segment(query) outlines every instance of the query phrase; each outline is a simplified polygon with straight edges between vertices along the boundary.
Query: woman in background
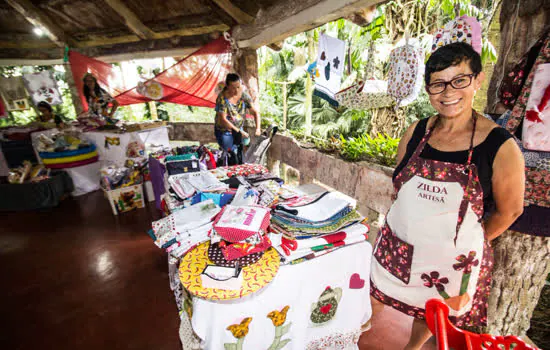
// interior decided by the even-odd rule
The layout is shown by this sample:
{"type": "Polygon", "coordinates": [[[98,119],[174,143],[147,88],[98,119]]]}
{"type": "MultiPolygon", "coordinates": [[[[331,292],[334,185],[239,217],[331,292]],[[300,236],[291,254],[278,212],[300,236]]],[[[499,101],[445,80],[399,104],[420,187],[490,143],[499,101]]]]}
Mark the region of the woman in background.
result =
{"type": "Polygon", "coordinates": [[[84,86],[83,91],[89,108],[88,112],[93,115],[99,117],[106,119],[110,123],[114,124],[112,118],[119,105],[117,101],[105,90],[99,86],[95,77],[92,74],[88,73],[83,77],[84,86]]]}

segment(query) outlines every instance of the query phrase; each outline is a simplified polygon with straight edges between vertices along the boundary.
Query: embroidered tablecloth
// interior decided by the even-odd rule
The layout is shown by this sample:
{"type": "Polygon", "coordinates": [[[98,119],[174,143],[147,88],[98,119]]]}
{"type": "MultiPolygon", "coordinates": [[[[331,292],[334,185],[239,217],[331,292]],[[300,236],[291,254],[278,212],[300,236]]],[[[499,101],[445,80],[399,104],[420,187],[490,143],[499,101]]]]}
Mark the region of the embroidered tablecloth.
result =
{"type": "MultiPolygon", "coordinates": [[[[180,334],[184,350],[193,348],[189,342],[191,336],[188,315],[192,315],[191,320],[192,329],[202,341],[202,350],[236,349],[251,350],[265,349],[304,350],[327,349],[357,349],[356,343],[360,334],[360,328],[371,318],[371,308],[369,294],[369,281],[372,247],[369,242],[362,242],[297,265],[281,266],[277,275],[269,285],[260,291],[244,298],[231,301],[213,301],[197,298],[185,299],[185,290],[180,301],[182,305],[182,327],[180,334]]],[[[177,271],[172,264],[171,273],[171,284],[176,293],[181,295],[182,290],[178,288],[177,271]]]]}

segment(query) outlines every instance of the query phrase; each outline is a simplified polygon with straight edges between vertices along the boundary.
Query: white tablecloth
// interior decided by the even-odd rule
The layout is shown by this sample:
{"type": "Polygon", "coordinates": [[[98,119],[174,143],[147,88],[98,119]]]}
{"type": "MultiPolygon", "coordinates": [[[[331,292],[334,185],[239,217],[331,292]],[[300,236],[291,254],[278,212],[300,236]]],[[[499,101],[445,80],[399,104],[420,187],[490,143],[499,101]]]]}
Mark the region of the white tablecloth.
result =
{"type": "Polygon", "coordinates": [[[104,165],[110,163],[123,166],[127,158],[126,153],[128,144],[133,141],[138,139],[145,144],[146,148],[150,145],[158,145],[169,146],[169,139],[167,127],[160,127],[141,131],[121,134],[101,131],[92,131],[84,133],[84,137],[96,144],[100,162],[104,165]],[[108,144],[106,148],[106,137],[119,140],[118,144],[108,144]]]}
{"type": "Polygon", "coordinates": [[[100,162],[96,162],[91,164],[85,165],[79,167],[64,169],[70,176],[72,178],[74,186],[74,191],[70,194],[73,196],[78,196],[83,195],[87,193],[95,191],[100,189],[100,184],[99,180],[100,176],[100,162]]]}
{"type": "MultiPolygon", "coordinates": [[[[288,332],[281,339],[291,339],[281,350],[301,350],[318,349],[313,345],[323,338],[330,344],[330,338],[339,336],[358,337],[361,325],[365,324],[371,317],[371,309],[369,293],[369,281],[372,247],[367,241],[337,250],[331,253],[301,264],[282,266],[274,280],[266,287],[259,292],[241,299],[230,301],[210,301],[193,297],[193,316],[191,322],[194,331],[202,340],[202,348],[214,350],[225,349],[224,344],[236,344],[237,340],[226,327],[238,323],[250,316],[249,332],[244,339],[242,349],[258,350],[270,348],[275,336],[275,326],[267,315],[274,310],[281,311],[286,305],[290,306],[284,326],[290,324],[288,332]],[[318,301],[321,294],[327,288],[341,288],[342,296],[333,319],[327,323],[320,326],[314,325],[310,320],[312,305],[318,301]],[[356,272],[365,283],[361,289],[350,288],[350,278],[356,272]]],[[[184,350],[189,336],[180,331],[184,350]]],[[[357,345],[349,344],[344,347],[337,347],[334,349],[357,349],[357,345]]],[[[189,322],[182,313],[182,329],[189,322]]]]}

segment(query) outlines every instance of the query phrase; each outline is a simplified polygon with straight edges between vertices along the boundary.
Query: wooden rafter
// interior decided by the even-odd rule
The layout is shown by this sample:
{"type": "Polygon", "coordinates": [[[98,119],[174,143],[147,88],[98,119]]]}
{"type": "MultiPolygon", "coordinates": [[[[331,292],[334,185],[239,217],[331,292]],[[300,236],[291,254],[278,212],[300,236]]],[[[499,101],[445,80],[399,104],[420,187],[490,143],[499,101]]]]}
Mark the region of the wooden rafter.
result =
{"type": "Polygon", "coordinates": [[[123,18],[126,25],[129,29],[137,35],[140,39],[147,40],[155,38],[155,34],[152,30],[142,23],[135,13],[126,6],[122,1],[118,0],[104,0],[115,12],[123,18]]]}
{"type": "Polygon", "coordinates": [[[253,17],[236,6],[229,0],[211,0],[239,24],[249,24],[254,21],[254,17],[253,17]]]}
{"type": "Polygon", "coordinates": [[[41,10],[34,5],[30,0],[6,0],[6,2],[25,18],[28,21],[36,27],[43,29],[50,40],[52,40],[57,46],[62,47],[66,45],[73,45],[74,41],[41,10]]]}

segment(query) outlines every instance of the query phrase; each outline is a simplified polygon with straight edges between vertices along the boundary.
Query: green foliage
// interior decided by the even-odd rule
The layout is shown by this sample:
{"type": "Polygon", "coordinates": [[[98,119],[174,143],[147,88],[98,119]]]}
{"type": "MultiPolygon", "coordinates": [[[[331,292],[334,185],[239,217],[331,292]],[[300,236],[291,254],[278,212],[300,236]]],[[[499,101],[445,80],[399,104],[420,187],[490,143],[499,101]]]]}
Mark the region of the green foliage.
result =
{"type": "Polygon", "coordinates": [[[378,134],[377,137],[373,138],[368,135],[362,135],[358,137],[346,139],[341,136],[341,153],[342,157],[350,161],[369,160],[388,166],[394,166],[399,142],[399,138],[392,138],[391,136],[378,134]]]}

